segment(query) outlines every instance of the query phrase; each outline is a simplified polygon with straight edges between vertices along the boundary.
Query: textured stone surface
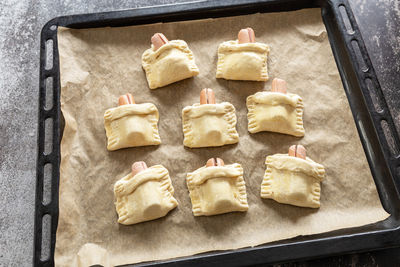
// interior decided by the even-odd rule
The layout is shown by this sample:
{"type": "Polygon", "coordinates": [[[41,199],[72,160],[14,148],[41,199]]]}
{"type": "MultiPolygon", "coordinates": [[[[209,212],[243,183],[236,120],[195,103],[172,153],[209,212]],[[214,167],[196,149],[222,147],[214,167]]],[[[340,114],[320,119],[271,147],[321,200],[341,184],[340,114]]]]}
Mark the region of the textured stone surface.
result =
{"type": "Polygon", "coordinates": [[[386,100],[396,125],[398,134],[400,134],[400,1],[396,0],[354,0],[350,2],[366,46],[386,100]]]}
{"type": "MultiPolygon", "coordinates": [[[[0,199],[0,266],[31,266],[33,251],[33,231],[35,184],[38,97],[39,53],[40,28],[51,18],[62,15],[116,10],[185,1],[160,0],[146,1],[110,1],[102,0],[90,2],[86,1],[51,1],[3,0],[0,9],[0,199]]],[[[396,121],[397,129],[400,133],[400,74],[400,2],[391,0],[353,0],[351,4],[375,69],[393,116],[396,121]]],[[[384,251],[337,257],[303,263],[289,264],[287,266],[355,265],[360,266],[387,266],[390,259],[400,265],[400,249],[393,249],[384,251]]]]}

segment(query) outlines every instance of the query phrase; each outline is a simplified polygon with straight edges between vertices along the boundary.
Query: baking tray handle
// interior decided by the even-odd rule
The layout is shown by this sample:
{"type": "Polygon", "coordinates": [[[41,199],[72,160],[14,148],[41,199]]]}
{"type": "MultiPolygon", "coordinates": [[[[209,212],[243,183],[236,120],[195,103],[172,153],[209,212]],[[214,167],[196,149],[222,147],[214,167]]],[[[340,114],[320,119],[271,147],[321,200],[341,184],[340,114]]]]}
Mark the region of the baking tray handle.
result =
{"type": "Polygon", "coordinates": [[[60,84],[59,67],[59,61],[57,45],[57,28],[51,20],[43,28],[41,34],[40,52],[39,95],[38,138],[37,172],[36,177],[36,198],[35,207],[36,211],[34,227],[34,266],[54,266],[54,255],[56,236],[56,232],[58,221],[58,201],[60,150],[60,120],[61,116],[60,112],[59,91],[60,84]]]}

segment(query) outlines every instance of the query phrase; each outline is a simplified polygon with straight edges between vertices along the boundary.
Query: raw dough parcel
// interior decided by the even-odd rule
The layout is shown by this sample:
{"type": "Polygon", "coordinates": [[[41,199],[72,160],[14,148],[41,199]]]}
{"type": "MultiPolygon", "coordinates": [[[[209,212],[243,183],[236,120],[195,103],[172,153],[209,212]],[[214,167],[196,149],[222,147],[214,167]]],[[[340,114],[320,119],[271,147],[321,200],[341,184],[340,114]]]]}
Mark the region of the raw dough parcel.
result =
{"type": "Polygon", "coordinates": [[[262,81],[268,81],[267,56],[269,52],[269,46],[262,43],[247,43],[239,44],[237,40],[235,41],[229,41],[221,43],[218,49],[218,58],[216,78],[223,78],[229,80],[239,80],[262,81]]]}
{"type": "Polygon", "coordinates": [[[174,192],[169,174],[167,169],[161,165],[155,165],[134,175],[131,173],[127,175],[115,183],[114,190],[116,201],[115,203],[117,212],[119,217],[118,222],[126,225],[138,223],[159,218],[164,216],[179,204],[173,196],[174,192]]]}
{"type": "Polygon", "coordinates": [[[234,105],[226,102],[217,104],[205,104],[201,105],[197,103],[191,106],[185,107],[182,111],[182,118],[184,137],[184,145],[191,148],[198,147],[204,147],[221,146],[227,144],[233,144],[239,142],[239,136],[236,130],[236,117],[234,105]]]}
{"type": "Polygon", "coordinates": [[[305,132],[303,125],[303,102],[301,97],[295,94],[289,93],[285,94],[274,92],[259,92],[255,94],[248,96],[246,102],[248,110],[248,131],[251,133],[256,133],[262,131],[269,131],[287,134],[299,137],[304,136],[305,132]]]}
{"type": "Polygon", "coordinates": [[[306,160],[296,157],[290,156],[286,154],[275,154],[266,158],[266,162],[267,168],[261,186],[261,198],[271,198],[278,202],[302,207],[319,208],[320,206],[320,191],[321,193],[320,183],[323,179],[325,175],[325,171],[324,167],[308,158],[306,160]]]}
{"type": "Polygon", "coordinates": [[[214,215],[236,211],[247,211],[248,209],[246,190],[245,182],[243,178],[243,169],[240,164],[236,163],[231,165],[207,167],[202,167],[191,173],[187,173],[187,184],[190,194],[192,205],[192,211],[195,216],[210,215],[214,215]]]}
{"type": "Polygon", "coordinates": [[[195,60],[192,52],[185,41],[181,40],[173,40],[165,44],[155,51],[153,50],[153,46],[145,51],[142,56],[142,65],[146,73],[147,79],[150,89],[153,89],[167,85],[199,74],[199,70],[195,63],[195,60]]]}
{"type": "Polygon", "coordinates": [[[131,147],[153,145],[157,145],[161,143],[157,125],[159,117],[158,111],[155,105],[151,103],[146,103],[142,104],[134,104],[122,105],[115,108],[107,109],[104,115],[104,123],[108,140],[107,149],[112,151],[122,148],[131,147]]]}

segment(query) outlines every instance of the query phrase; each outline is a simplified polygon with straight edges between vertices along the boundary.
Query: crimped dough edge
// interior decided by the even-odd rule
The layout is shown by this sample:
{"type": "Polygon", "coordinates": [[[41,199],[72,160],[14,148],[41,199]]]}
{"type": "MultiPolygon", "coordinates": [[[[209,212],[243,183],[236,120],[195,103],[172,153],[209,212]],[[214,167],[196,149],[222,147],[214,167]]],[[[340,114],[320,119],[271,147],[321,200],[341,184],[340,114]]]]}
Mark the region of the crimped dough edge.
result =
{"type": "Polygon", "coordinates": [[[206,167],[204,166],[198,169],[193,172],[187,174],[187,179],[186,179],[192,204],[192,209],[194,216],[199,216],[208,215],[208,212],[201,210],[201,201],[200,197],[197,193],[196,188],[202,185],[196,182],[196,177],[205,174],[208,176],[207,179],[201,179],[205,181],[206,180],[221,177],[221,170],[227,169],[226,173],[230,176],[227,177],[237,180],[235,185],[238,189],[239,195],[239,200],[237,204],[237,209],[231,211],[248,211],[248,206],[246,188],[245,182],[243,176],[243,169],[239,163],[235,163],[229,165],[214,167],[206,167]],[[206,171],[210,168],[214,168],[216,170],[215,174],[211,174],[206,171]]]}
{"type": "Polygon", "coordinates": [[[193,75],[186,77],[189,78],[195,76],[199,74],[199,68],[197,67],[193,53],[189,48],[186,42],[182,40],[172,40],[165,44],[155,51],[153,49],[153,45],[143,53],[142,58],[142,66],[146,73],[146,76],[150,89],[154,89],[165,86],[169,84],[164,84],[160,83],[155,75],[152,75],[152,64],[156,64],[158,56],[167,51],[175,48],[179,50],[184,53],[189,60],[189,68],[193,75]]]}
{"type": "Polygon", "coordinates": [[[153,142],[148,145],[156,145],[161,143],[161,139],[158,130],[158,125],[159,113],[157,108],[154,104],[150,103],[143,103],[141,104],[132,104],[124,105],[112,108],[106,110],[104,116],[104,123],[106,132],[107,140],[107,149],[111,151],[115,150],[120,149],[119,144],[119,135],[118,130],[111,126],[111,122],[125,116],[138,115],[151,115],[147,117],[148,122],[150,123],[153,130],[153,142]]]}
{"type": "MultiPolygon", "coordinates": [[[[223,118],[227,121],[229,126],[227,133],[228,138],[223,145],[237,143],[239,140],[239,136],[236,130],[236,125],[237,121],[234,106],[230,103],[225,102],[217,104],[207,104],[210,107],[207,114],[219,114],[222,106],[224,115],[223,118]],[[217,108],[212,108],[213,105],[217,108]]],[[[205,107],[205,105],[201,105],[197,103],[190,106],[185,107],[182,111],[182,122],[184,137],[184,145],[191,148],[196,147],[204,147],[199,144],[195,144],[193,138],[194,140],[193,134],[194,135],[192,127],[191,118],[190,114],[193,109],[197,109],[205,107]]]]}
{"type": "Polygon", "coordinates": [[[272,105],[277,103],[272,103],[268,100],[269,96],[280,97],[273,100],[277,100],[281,98],[283,104],[288,104],[295,107],[296,115],[296,128],[289,132],[279,132],[282,133],[292,135],[297,137],[301,137],[305,135],[305,131],[303,121],[303,113],[304,105],[302,99],[299,95],[290,93],[285,94],[274,92],[257,92],[256,94],[248,96],[246,100],[246,104],[248,109],[248,115],[247,113],[248,121],[248,131],[251,133],[261,132],[257,131],[258,121],[256,120],[255,107],[257,104],[261,104],[272,105]],[[295,105],[292,104],[295,103],[295,105]]]}
{"type": "Polygon", "coordinates": [[[234,52],[247,52],[245,51],[256,52],[262,55],[263,64],[261,70],[261,76],[255,81],[266,81],[269,79],[268,72],[267,60],[270,49],[268,45],[263,43],[255,42],[257,43],[249,43],[239,44],[237,40],[230,40],[232,41],[227,41],[220,44],[218,48],[218,60],[217,65],[216,78],[223,78],[229,80],[233,79],[225,76],[223,72],[223,67],[225,62],[225,58],[226,54],[234,52]]]}
{"type": "MultiPolygon", "coordinates": [[[[163,197],[172,208],[171,209],[175,208],[178,204],[177,200],[173,196],[174,190],[170,176],[168,170],[164,166],[160,165],[154,165],[139,173],[134,176],[130,173],[119,180],[115,183],[114,188],[114,193],[116,200],[115,204],[118,215],[120,218],[120,214],[128,213],[128,210],[126,208],[126,204],[128,200],[128,195],[132,194],[140,185],[146,182],[151,181],[158,181],[160,185],[161,192],[163,197]]],[[[127,221],[118,219],[119,223],[123,224],[127,221]]]]}
{"type": "Polygon", "coordinates": [[[274,193],[272,189],[272,185],[274,181],[274,177],[272,177],[272,169],[282,169],[287,170],[293,172],[300,172],[309,176],[312,180],[311,188],[312,200],[307,207],[316,208],[320,207],[320,182],[324,179],[325,175],[325,170],[324,166],[320,164],[315,162],[307,157],[306,160],[284,154],[274,154],[276,155],[267,156],[265,164],[267,165],[264,176],[261,186],[261,192],[260,194],[262,198],[269,198],[275,200],[274,193]],[[290,163],[294,163],[294,167],[290,168],[290,163]]]}

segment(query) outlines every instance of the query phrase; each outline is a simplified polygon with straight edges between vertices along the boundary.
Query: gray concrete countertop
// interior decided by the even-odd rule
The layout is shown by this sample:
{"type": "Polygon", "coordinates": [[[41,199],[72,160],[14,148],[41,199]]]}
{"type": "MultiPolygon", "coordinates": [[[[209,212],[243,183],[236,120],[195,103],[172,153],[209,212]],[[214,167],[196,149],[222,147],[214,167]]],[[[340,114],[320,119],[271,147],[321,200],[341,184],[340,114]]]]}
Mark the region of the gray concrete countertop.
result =
{"type": "MultiPolygon", "coordinates": [[[[30,0],[3,0],[0,7],[0,210],[0,266],[32,266],[36,159],[39,69],[39,52],[40,30],[47,21],[55,16],[116,10],[186,1],[160,0],[109,1],[101,0],[92,2],[80,0],[71,1],[49,0],[38,1],[30,0]]],[[[355,15],[380,83],[383,90],[399,133],[400,127],[400,2],[396,0],[350,0],[355,15]]],[[[400,265],[400,249],[389,249],[384,251],[333,257],[300,263],[286,264],[284,266],[377,266],[400,265]]]]}

